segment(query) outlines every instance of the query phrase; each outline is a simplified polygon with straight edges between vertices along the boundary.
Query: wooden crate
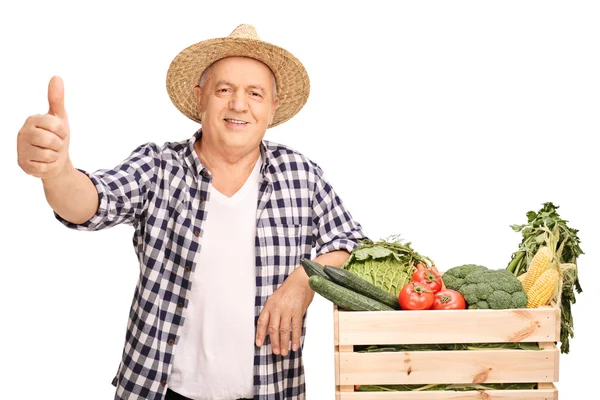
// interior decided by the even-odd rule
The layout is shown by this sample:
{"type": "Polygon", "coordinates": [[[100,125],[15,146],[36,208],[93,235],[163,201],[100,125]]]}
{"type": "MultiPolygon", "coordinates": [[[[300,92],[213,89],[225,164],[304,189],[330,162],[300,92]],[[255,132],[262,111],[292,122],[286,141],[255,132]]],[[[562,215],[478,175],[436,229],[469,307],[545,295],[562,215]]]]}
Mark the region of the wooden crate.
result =
{"type": "Polygon", "coordinates": [[[559,381],[559,350],[555,344],[560,338],[560,308],[547,306],[534,309],[478,310],[376,311],[363,312],[338,310],[334,305],[334,331],[336,400],[484,400],[516,400],[535,399],[558,400],[558,391],[554,383],[559,381]],[[516,341],[539,343],[541,350],[501,349],[453,351],[419,351],[366,353],[354,352],[354,345],[378,345],[440,343],[495,343],[516,341]],[[537,388],[530,390],[440,391],[382,392],[359,392],[354,390],[354,385],[426,384],[521,383],[538,383],[537,388]]]}

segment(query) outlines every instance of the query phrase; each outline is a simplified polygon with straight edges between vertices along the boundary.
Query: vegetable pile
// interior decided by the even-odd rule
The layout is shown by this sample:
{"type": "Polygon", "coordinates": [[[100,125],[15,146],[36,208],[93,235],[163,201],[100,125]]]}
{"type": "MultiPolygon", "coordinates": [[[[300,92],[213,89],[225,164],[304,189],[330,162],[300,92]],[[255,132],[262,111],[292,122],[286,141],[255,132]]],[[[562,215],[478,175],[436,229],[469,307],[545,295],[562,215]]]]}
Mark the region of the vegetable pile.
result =
{"type": "MultiPolygon", "coordinates": [[[[301,263],[308,275],[311,288],[343,310],[354,311],[443,310],[478,309],[506,309],[533,308],[550,305],[560,307],[561,323],[560,337],[562,353],[569,353],[569,341],[574,335],[571,305],[575,303],[575,293],[582,293],[578,275],[577,260],[583,253],[577,231],[558,215],[557,206],[545,202],[538,212],[528,211],[526,224],[510,226],[514,231],[522,233],[522,239],[506,268],[494,269],[475,264],[464,264],[452,267],[441,274],[432,259],[415,251],[410,243],[405,243],[396,236],[375,242],[365,239],[353,250],[348,259],[341,267],[323,266],[313,261],[302,259],[301,263]]],[[[389,349],[402,347],[406,351],[412,351],[403,345],[393,346],[371,346],[369,351],[395,351],[389,349]]],[[[445,390],[437,388],[445,385],[430,385],[426,388],[412,390],[445,390]]],[[[460,344],[468,349],[490,344],[460,344]]]]}
{"type": "Polygon", "coordinates": [[[309,285],[314,291],[343,309],[354,311],[383,311],[399,309],[399,305],[396,297],[378,287],[348,271],[338,268],[330,266],[323,266],[311,260],[302,259],[301,264],[309,277],[309,285]]]}
{"type": "Polygon", "coordinates": [[[414,251],[410,243],[403,243],[397,235],[384,240],[376,242],[368,240],[364,240],[354,249],[349,258],[342,267],[372,284],[392,294],[397,297],[400,291],[409,281],[417,263],[421,263],[427,265],[433,265],[432,260],[414,251]]]}
{"type": "Polygon", "coordinates": [[[353,311],[425,310],[464,309],[466,305],[464,298],[458,291],[446,288],[441,275],[431,259],[414,251],[409,243],[403,243],[395,237],[395,241],[364,242],[355,249],[345,264],[340,268],[320,264],[307,259],[302,259],[301,264],[309,277],[309,284],[314,291],[343,309],[353,311]]]}
{"type": "Polygon", "coordinates": [[[576,302],[575,292],[581,293],[582,289],[578,277],[577,261],[579,256],[583,254],[578,236],[578,230],[568,226],[568,221],[561,218],[557,211],[559,207],[547,201],[538,212],[530,211],[526,214],[528,223],[520,225],[510,225],[513,230],[522,234],[522,240],[517,250],[513,253],[506,269],[522,280],[525,290],[529,293],[537,293],[539,300],[528,305],[531,307],[548,304],[555,301],[561,309],[561,328],[560,333],[561,353],[569,353],[569,339],[574,337],[573,317],[570,306],[576,302]],[[547,290],[543,295],[542,290],[550,288],[550,297],[547,290]],[[540,281],[534,289],[535,281],[540,281]]]}
{"type": "MultiPolygon", "coordinates": [[[[446,310],[432,312],[432,321],[427,320],[421,329],[425,329],[443,313],[442,322],[446,324],[456,317],[452,343],[430,343],[438,340],[423,332],[406,339],[418,344],[395,344],[395,336],[387,336],[379,345],[376,334],[373,338],[362,337],[350,350],[359,353],[400,352],[407,354],[407,375],[413,371],[412,354],[433,351],[432,359],[445,360],[456,352],[473,352],[491,350],[488,354],[472,357],[479,364],[506,349],[515,350],[513,368],[519,368],[520,357],[515,353],[542,351],[539,342],[529,342],[531,329],[520,330],[513,335],[501,335],[498,343],[474,343],[483,336],[461,331],[463,320],[478,321],[478,313],[491,318],[495,312],[467,310],[491,310],[533,308],[548,306],[560,307],[561,327],[560,331],[561,353],[569,353],[569,341],[574,335],[571,305],[575,303],[575,293],[582,293],[578,275],[577,261],[582,252],[577,231],[558,215],[556,206],[545,202],[538,212],[528,211],[526,224],[510,226],[514,231],[522,233],[522,239],[506,268],[493,269],[477,264],[459,264],[440,273],[432,259],[415,251],[411,244],[400,241],[397,236],[375,242],[365,239],[352,251],[347,261],[339,268],[302,259],[301,264],[308,275],[310,287],[317,293],[346,311],[383,311],[393,313],[420,310],[446,310]]],[[[396,391],[477,391],[487,397],[487,390],[501,390],[530,391],[539,388],[537,383],[495,383],[500,379],[494,378],[489,383],[477,374],[472,381],[469,376],[466,384],[438,384],[422,383],[426,379],[410,381],[421,384],[384,384],[394,382],[370,381],[383,384],[353,385],[356,392],[396,391]]],[[[471,325],[487,335],[494,328],[480,327],[472,322],[466,325],[470,333],[471,325]]],[[[501,315],[517,319],[530,313],[509,312],[501,315]]],[[[442,375],[444,370],[435,366],[431,370],[442,375]]],[[[453,378],[450,374],[446,377],[448,382],[465,380],[453,378]]],[[[417,321],[425,317],[417,313],[417,321]]],[[[423,354],[414,354],[415,360],[423,354]]],[[[391,314],[381,314],[381,319],[391,314]]],[[[522,354],[526,358],[533,353],[522,354]]],[[[537,354],[542,360],[545,354],[537,354]]],[[[462,396],[457,393],[446,396],[462,396]]],[[[360,383],[358,378],[352,383],[360,383]]],[[[399,335],[398,342],[404,337],[399,335]]]]}
{"type": "Polygon", "coordinates": [[[511,273],[504,269],[492,270],[480,265],[467,264],[461,266],[453,267],[444,273],[444,280],[448,288],[455,290],[462,294],[466,302],[469,309],[500,309],[523,308],[527,306],[528,300],[527,296],[520,281],[511,273]]]}

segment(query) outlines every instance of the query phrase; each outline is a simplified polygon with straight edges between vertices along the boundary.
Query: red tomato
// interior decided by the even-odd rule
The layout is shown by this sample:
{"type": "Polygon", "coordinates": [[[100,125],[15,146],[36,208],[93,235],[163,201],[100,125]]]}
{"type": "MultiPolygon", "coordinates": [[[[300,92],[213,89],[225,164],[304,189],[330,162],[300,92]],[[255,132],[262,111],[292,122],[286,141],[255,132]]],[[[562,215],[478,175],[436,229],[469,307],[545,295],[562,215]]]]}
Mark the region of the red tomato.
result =
{"type": "Polygon", "coordinates": [[[399,297],[399,303],[402,310],[426,310],[432,307],[434,300],[434,293],[427,286],[422,283],[414,281],[411,281],[400,290],[399,297]]]}
{"type": "Polygon", "coordinates": [[[429,268],[426,264],[422,262],[418,262],[415,267],[417,271],[418,270],[422,270],[428,268],[429,268]]]}
{"type": "Polygon", "coordinates": [[[434,301],[432,309],[437,310],[462,309],[466,309],[466,303],[463,296],[457,291],[450,289],[446,289],[435,293],[434,297],[434,301]]]}
{"type": "Polygon", "coordinates": [[[420,282],[424,284],[428,287],[435,293],[443,289],[443,282],[441,276],[431,268],[418,268],[413,274],[411,278],[412,281],[420,282]]]}

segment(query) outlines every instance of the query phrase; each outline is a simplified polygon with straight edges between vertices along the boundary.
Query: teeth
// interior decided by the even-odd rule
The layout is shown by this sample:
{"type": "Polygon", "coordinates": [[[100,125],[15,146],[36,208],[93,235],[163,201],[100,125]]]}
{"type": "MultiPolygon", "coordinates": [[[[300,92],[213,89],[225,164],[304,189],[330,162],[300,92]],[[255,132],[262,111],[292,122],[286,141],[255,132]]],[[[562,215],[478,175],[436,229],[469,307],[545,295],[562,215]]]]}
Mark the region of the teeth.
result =
{"type": "Polygon", "coordinates": [[[247,122],[233,119],[227,119],[225,120],[231,123],[240,124],[244,124],[247,122]]]}

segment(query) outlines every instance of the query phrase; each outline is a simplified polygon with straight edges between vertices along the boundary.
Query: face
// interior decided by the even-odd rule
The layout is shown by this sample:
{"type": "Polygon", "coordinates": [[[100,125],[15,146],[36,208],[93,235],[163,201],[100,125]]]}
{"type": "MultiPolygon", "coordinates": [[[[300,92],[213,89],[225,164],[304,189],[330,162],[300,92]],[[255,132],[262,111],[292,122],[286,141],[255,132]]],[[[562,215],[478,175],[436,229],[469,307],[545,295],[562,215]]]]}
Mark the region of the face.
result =
{"type": "Polygon", "coordinates": [[[203,136],[216,145],[235,151],[252,151],[258,149],[259,144],[272,120],[278,104],[278,98],[274,98],[274,80],[272,72],[265,64],[253,59],[241,57],[228,57],[213,64],[207,74],[203,85],[194,89],[198,110],[201,116],[203,136]]]}

